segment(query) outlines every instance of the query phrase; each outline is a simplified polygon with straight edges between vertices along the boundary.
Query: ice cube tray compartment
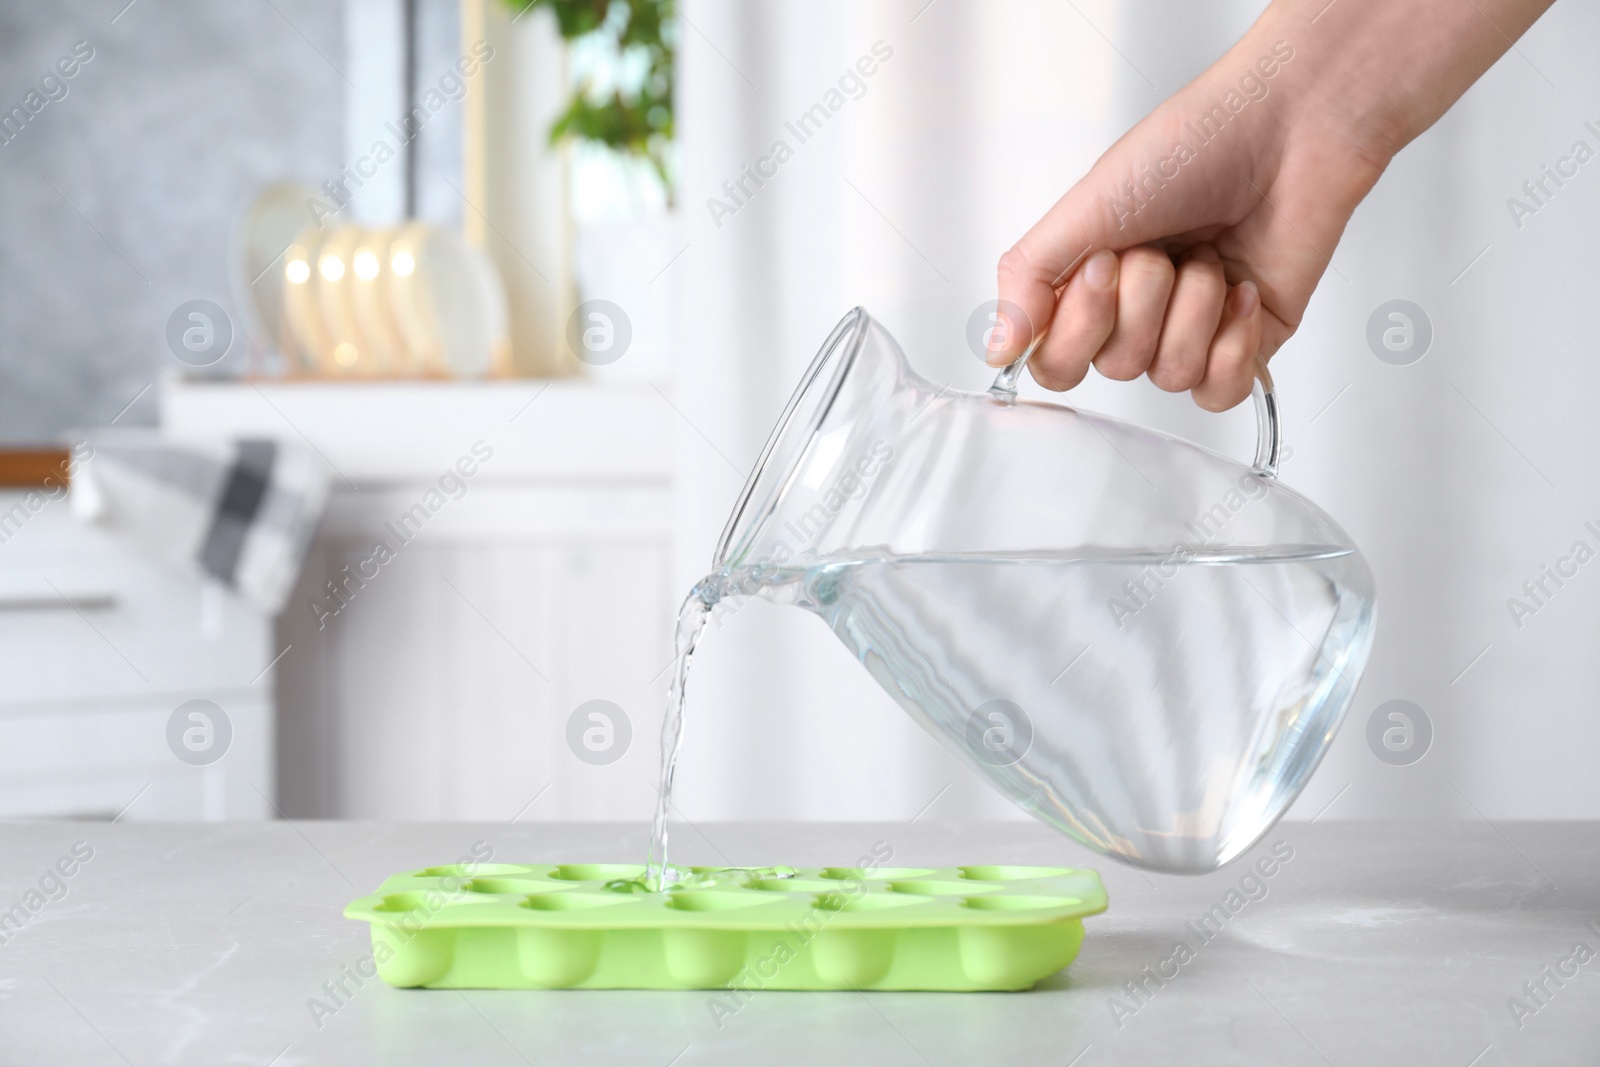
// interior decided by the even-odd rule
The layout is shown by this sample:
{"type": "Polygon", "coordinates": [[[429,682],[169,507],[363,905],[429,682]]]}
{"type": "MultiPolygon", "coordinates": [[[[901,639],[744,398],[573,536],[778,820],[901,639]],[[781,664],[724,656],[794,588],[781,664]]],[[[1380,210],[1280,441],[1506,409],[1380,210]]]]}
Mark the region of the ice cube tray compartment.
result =
{"type": "Polygon", "coordinates": [[[942,868],[692,868],[693,885],[663,893],[629,892],[623,884],[643,874],[636,864],[573,864],[548,865],[493,864],[433,867],[393,876],[375,893],[347,905],[345,917],[370,923],[379,976],[399,987],[645,989],[736,988],[800,990],[1016,990],[1028,988],[1073,962],[1083,939],[1082,918],[1106,910],[1106,893],[1095,871],[1075,868],[984,865],[942,868]]]}

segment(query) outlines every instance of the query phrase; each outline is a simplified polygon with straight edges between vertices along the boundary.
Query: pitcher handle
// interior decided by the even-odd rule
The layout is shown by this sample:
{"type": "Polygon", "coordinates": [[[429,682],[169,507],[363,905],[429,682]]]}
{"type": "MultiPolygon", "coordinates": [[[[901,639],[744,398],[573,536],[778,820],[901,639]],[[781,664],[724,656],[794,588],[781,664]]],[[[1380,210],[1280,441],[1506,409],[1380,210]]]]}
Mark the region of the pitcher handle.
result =
{"type": "MultiPolygon", "coordinates": [[[[1255,371],[1252,392],[1257,418],[1257,445],[1252,467],[1254,472],[1265,477],[1276,477],[1280,460],[1282,439],[1280,419],[1272,376],[1265,360],[1258,354],[1255,361],[1255,371]]],[[[1014,401],[1017,393],[1017,381],[1028,361],[1046,336],[1042,333],[1034,339],[1017,359],[1000,370],[988,391],[998,399],[1014,401]]]]}
{"type": "Polygon", "coordinates": [[[1272,376],[1266,362],[1258,353],[1255,362],[1255,373],[1252,390],[1257,420],[1257,445],[1252,467],[1255,473],[1267,477],[1276,477],[1280,461],[1282,441],[1280,419],[1272,376]]]}

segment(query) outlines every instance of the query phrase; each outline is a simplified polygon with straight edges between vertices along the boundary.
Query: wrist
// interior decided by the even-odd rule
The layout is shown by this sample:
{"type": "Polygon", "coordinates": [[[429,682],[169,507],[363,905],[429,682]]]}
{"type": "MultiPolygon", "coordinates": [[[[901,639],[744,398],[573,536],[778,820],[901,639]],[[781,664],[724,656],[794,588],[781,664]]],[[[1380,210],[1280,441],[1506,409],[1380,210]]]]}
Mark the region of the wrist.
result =
{"type": "Polygon", "coordinates": [[[1341,137],[1361,156],[1382,165],[1428,128],[1514,43],[1554,0],[1290,0],[1273,0],[1236,48],[1244,48],[1241,59],[1276,41],[1286,41],[1296,55],[1285,83],[1287,122],[1306,123],[1341,137]]]}
{"type": "MultiPolygon", "coordinates": [[[[1379,34],[1374,41],[1363,28],[1353,34],[1323,25],[1340,6],[1364,7],[1364,0],[1273,0],[1257,21],[1220,62],[1243,70],[1267,53],[1290,57],[1275,80],[1278,98],[1270,112],[1286,143],[1310,134],[1324,143],[1337,143],[1354,160],[1381,173],[1388,161],[1423,129],[1405,103],[1403,89],[1384,73],[1395,69],[1386,54],[1394,45],[1379,34]]],[[[1415,0],[1378,0],[1399,6],[1415,0]]]]}

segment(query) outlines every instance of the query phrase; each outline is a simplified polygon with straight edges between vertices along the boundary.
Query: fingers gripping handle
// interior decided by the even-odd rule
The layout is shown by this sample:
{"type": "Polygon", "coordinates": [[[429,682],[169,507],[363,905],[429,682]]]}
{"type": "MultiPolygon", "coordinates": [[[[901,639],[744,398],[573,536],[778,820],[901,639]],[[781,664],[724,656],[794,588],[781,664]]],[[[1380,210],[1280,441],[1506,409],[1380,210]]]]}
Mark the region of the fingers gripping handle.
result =
{"type": "MultiPolygon", "coordinates": [[[[1252,393],[1256,411],[1258,436],[1253,468],[1256,473],[1268,477],[1276,477],[1280,460],[1282,441],[1280,419],[1272,377],[1265,360],[1258,355],[1255,362],[1255,376],[1252,393]]],[[[1017,389],[1017,381],[1028,361],[1043,341],[1044,333],[1033,339],[1021,356],[999,371],[989,390],[991,395],[1002,400],[1015,401],[1017,389]]]]}

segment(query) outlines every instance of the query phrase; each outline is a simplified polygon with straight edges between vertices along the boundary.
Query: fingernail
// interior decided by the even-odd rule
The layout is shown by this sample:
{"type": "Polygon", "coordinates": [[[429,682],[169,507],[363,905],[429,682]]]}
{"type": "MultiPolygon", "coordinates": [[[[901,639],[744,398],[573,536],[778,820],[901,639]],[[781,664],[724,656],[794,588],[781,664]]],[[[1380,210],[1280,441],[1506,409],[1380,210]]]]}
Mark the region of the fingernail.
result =
{"type": "Polygon", "coordinates": [[[1116,253],[1103,249],[1092,254],[1084,266],[1084,276],[1086,281],[1092,288],[1101,289],[1109,287],[1116,279],[1118,260],[1116,253]]]}
{"type": "Polygon", "coordinates": [[[1246,281],[1239,284],[1235,289],[1233,296],[1233,311],[1235,316],[1239,318],[1246,318],[1254,312],[1259,303],[1259,295],[1256,287],[1253,282],[1246,281]]]}

